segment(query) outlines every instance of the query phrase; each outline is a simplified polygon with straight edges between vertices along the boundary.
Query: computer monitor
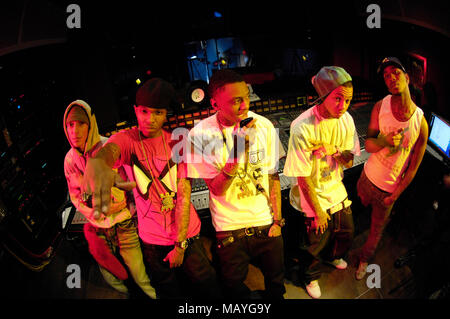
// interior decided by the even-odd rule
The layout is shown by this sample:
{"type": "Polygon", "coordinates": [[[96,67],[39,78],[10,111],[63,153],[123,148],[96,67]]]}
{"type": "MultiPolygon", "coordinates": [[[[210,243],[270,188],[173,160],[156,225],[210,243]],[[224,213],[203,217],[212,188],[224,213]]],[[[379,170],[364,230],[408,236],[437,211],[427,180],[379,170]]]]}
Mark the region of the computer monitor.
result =
{"type": "Polygon", "coordinates": [[[430,132],[429,141],[431,145],[438,150],[440,154],[441,154],[445,157],[446,161],[450,160],[450,126],[448,122],[440,116],[432,112],[430,122],[430,132]]]}

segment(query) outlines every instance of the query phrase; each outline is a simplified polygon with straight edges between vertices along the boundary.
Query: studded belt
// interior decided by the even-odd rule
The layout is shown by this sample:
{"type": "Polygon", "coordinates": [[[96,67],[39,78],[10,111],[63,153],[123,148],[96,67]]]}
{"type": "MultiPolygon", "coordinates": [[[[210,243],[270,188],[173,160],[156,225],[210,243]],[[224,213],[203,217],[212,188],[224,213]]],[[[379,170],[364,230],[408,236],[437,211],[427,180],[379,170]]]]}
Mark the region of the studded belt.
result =
{"type": "Polygon", "coordinates": [[[269,225],[260,226],[254,227],[249,227],[231,231],[222,231],[216,232],[216,236],[218,243],[219,249],[221,246],[225,247],[237,240],[246,237],[256,236],[259,237],[263,236],[267,236],[268,229],[273,225],[271,224],[269,225]]]}

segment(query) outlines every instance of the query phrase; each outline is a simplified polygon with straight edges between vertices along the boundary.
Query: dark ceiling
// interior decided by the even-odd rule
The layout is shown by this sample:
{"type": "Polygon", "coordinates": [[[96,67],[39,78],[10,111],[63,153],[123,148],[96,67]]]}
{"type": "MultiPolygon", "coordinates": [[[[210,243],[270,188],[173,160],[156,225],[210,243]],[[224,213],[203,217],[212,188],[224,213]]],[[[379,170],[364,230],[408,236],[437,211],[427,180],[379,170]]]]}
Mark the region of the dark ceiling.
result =
{"type": "MultiPolygon", "coordinates": [[[[206,5],[198,2],[185,1],[181,4],[172,1],[162,4],[155,5],[153,1],[123,1],[119,2],[93,1],[44,0],[30,1],[22,0],[1,4],[0,17],[0,56],[24,48],[67,39],[73,31],[66,28],[66,19],[69,14],[65,11],[69,4],[75,2],[79,4],[81,9],[81,29],[76,30],[78,35],[95,37],[99,40],[116,46],[131,45],[144,45],[150,41],[159,41],[163,44],[193,41],[225,36],[253,36],[271,34],[281,34],[285,39],[298,38],[307,38],[309,33],[326,34],[347,27],[353,28],[364,27],[364,21],[369,14],[366,10],[371,1],[303,1],[295,3],[291,1],[284,3],[278,1],[274,4],[266,2],[218,2],[206,5]],[[214,15],[215,10],[223,16],[217,19],[214,15]]],[[[382,0],[376,2],[380,7],[383,20],[395,20],[410,23],[436,31],[448,37],[450,33],[449,22],[449,2],[444,0],[427,1],[415,0],[400,0],[394,1],[382,0]]]]}
{"type": "MultiPolygon", "coordinates": [[[[54,79],[72,77],[73,86],[63,94],[60,88],[62,98],[67,99],[84,94],[106,108],[120,100],[128,93],[128,86],[133,86],[137,74],[151,67],[153,75],[166,74],[180,87],[190,80],[185,53],[185,43],[223,37],[237,37],[241,39],[247,52],[260,52],[260,64],[269,65],[274,61],[279,48],[315,48],[326,56],[320,61],[331,61],[333,52],[350,60],[351,67],[359,69],[354,71],[368,78],[370,74],[361,65],[369,63],[368,58],[374,58],[362,50],[371,50],[374,46],[387,49],[390,53],[401,46],[394,46],[390,41],[400,41],[403,46],[426,47],[450,39],[449,16],[450,2],[445,0],[376,0],[381,10],[381,31],[367,29],[366,21],[369,14],[365,11],[372,0],[326,1],[278,1],[270,3],[261,1],[229,2],[211,2],[207,4],[191,1],[177,2],[133,1],[39,0],[20,0],[0,3],[0,76],[12,90],[21,91],[24,83],[19,76],[15,83],[10,77],[25,71],[32,75],[41,74],[40,81],[45,89],[54,83],[54,79]],[[81,11],[81,29],[67,29],[66,20],[70,13],[66,13],[67,6],[74,2],[80,5],[81,11]],[[353,55],[337,50],[341,42],[349,48],[353,55]],[[423,32],[418,36],[421,29],[436,35],[436,41],[423,32]],[[356,62],[356,55],[361,55],[361,62],[356,62]],[[43,71],[48,75],[45,84],[43,71]],[[215,17],[214,12],[220,13],[221,17],[215,17]],[[422,41],[419,46],[413,41],[422,41]],[[51,75],[50,68],[56,69],[51,75]],[[391,40],[386,40],[387,33],[391,40]]],[[[29,80],[26,84],[34,90],[44,90],[29,80]]],[[[111,115],[110,123],[116,121],[119,116],[111,115]]],[[[443,58],[439,57],[434,60],[440,62],[443,58]]],[[[270,65],[267,70],[273,70],[274,66],[270,65]]]]}

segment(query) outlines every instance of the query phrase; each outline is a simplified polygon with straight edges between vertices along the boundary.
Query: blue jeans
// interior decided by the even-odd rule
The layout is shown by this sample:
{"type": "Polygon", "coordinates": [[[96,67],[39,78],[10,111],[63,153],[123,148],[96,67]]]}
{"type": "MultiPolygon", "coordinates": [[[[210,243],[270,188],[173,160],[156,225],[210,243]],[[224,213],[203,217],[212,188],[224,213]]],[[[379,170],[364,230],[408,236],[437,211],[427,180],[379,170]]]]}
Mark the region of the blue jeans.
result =
{"type": "Polygon", "coordinates": [[[216,272],[207,256],[205,249],[201,240],[198,238],[192,241],[186,249],[184,255],[183,263],[180,267],[174,268],[170,268],[170,263],[163,260],[170,251],[174,249],[174,245],[168,246],[157,245],[145,243],[142,244],[144,258],[151,281],[156,290],[157,296],[162,299],[184,299],[190,297],[201,299],[217,299],[222,298],[221,290],[216,276],[216,272]]]}

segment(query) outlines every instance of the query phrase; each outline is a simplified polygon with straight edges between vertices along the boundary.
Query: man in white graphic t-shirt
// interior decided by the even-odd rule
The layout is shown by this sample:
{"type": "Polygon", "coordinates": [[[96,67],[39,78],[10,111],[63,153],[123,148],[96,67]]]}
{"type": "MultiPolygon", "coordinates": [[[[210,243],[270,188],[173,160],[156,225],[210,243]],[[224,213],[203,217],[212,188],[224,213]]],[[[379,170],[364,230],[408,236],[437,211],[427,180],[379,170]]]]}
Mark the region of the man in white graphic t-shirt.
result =
{"type": "Polygon", "coordinates": [[[322,295],[318,281],[321,275],[320,266],[321,259],[338,269],[345,269],[348,265],[343,258],[351,247],[354,230],[352,212],[350,206],[351,202],[347,197],[347,193],[343,181],[343,167],[351,167],[353,163],[353,157],[360,154],[359,142],[352,116],[347,111],[353,95],[352,77],[342,68],[335,66],[325,66],[312,79],[312,83],[319,96],[319,103],[304,112],[291,123],[289,146],[288,154],[284,168],[284,175],[296,178],[298,184],[291,188],[290,197],[291,205],[302,213],[305,219],[303,232],[306,236],[299,253],[300,274],[306,287],[308,294],[313,298],[318,298],[322,295]]]}
{"type": "Polygon", "coordinates": [[[272,123],[267,119],[249,110],[249,89],[241,76],[232,70],[219,70],[211,77],[209,87],[211,102],[217,113],[199,122],[189,133],[192,157],[188,162],[188,176],[192,178],[204,178],[210,192],[210,208],[213,225],[216,231],[217,249],[223,282],[229,298],[249,298],[251,292],[244,282],[247,275],[250,260],[257,260],[264,277],[266,298],[282,298],[285,291],[284,280],[283,243],[280,229],[284,224],[281,214],[281,191],[277,168],[279,158],[285,154],[272,123]],[[249,122],[241,124],[241,121],[250,117],[249,122]]]}

